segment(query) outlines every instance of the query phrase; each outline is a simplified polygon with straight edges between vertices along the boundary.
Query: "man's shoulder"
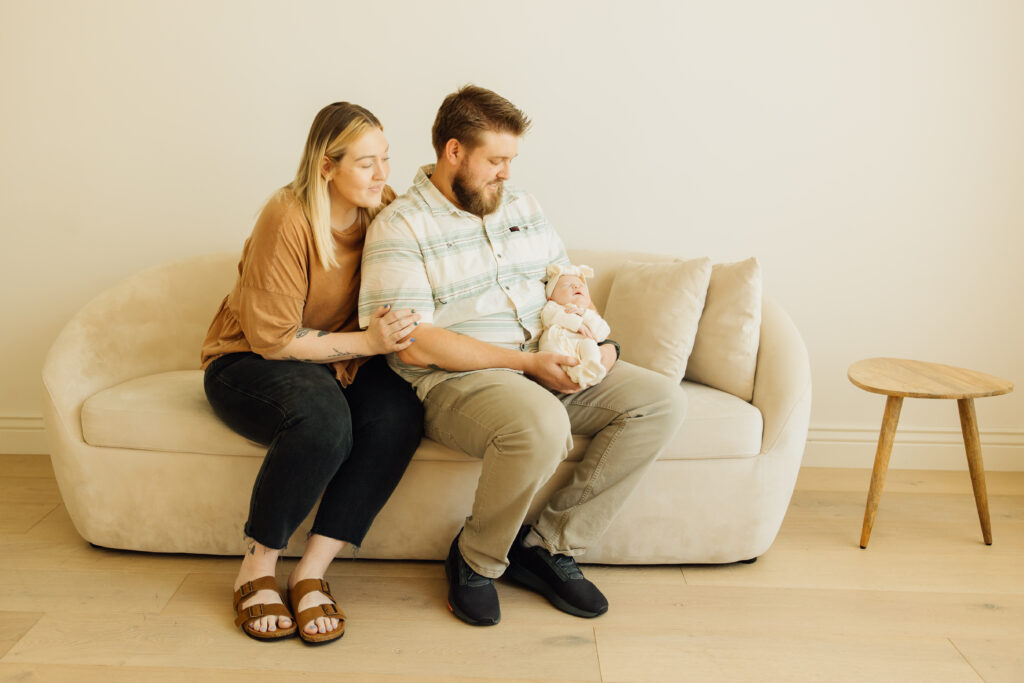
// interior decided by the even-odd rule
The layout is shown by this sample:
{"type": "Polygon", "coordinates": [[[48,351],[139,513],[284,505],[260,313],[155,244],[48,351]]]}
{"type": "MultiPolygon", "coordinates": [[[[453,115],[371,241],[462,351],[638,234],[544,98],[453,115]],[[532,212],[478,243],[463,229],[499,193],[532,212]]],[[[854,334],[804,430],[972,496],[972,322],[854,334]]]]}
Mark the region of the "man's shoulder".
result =
{"type": "Polygon", "coordinates": [[[414,186],[409,188],[406,192],[398,196],[378,214],[378,218],[384,220],[390,220],[397,216],[406,215],[429,211],[429,207],[421,195],[414,186]]]}
{"type": "Polygon", "coordinates": [[[430,209],[418,194],[411,189],[396,198],[379,212],[372,222],[368,230],[368,238],[372,238],[387,234],[393,237],[399,233],[411,237],[415,237],[419,231],[416,227],[423,223],[423,217],[430,215],[430,209]]]}

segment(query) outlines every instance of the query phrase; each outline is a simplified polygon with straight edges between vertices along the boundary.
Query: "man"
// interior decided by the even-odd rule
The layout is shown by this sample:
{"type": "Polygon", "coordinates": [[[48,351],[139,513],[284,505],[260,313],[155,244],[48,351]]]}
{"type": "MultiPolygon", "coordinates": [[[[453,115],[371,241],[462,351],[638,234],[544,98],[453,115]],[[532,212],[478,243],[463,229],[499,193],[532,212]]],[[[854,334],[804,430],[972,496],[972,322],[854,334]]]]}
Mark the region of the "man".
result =
{"type": "Polygon", "coordinates": [[[498,624],[500,608],[493,580],[503,574],[548,598],[557,608],[579,617],[595,617],[608,610],[607,599],[581,572],[574,558],[599,539],[644,473],[679,427],[686,402],[679,387],[663,376],[618,360],[615,342],[601,346],[602,362],[609,371],[603,382],[581,391],[562,368],[578,363],[573,357],[536,351],[545,296],[544,276],[549,263],[569,264],[564,247],[531,195],[504,186],[529,121],[519,109],[492,91],[469,85],[443,100],[431,134],[438,162],[421,168],[408,192],[386,208],[369,227],[364,248],[360,302],[361,325],[383,301],[421,314],[413,345],[389,359],[394,369],[414,386],[424,403],[426,432],[432,439],[483,460],[471,515],[452,543],[445,566],[449,587],[448,606],[459,619],[474,625],[498,624]],[[532,499],[572,448],[572,433],[594,437],[568,483],[552,495],[536,520],[525,520],[532,499]]]}

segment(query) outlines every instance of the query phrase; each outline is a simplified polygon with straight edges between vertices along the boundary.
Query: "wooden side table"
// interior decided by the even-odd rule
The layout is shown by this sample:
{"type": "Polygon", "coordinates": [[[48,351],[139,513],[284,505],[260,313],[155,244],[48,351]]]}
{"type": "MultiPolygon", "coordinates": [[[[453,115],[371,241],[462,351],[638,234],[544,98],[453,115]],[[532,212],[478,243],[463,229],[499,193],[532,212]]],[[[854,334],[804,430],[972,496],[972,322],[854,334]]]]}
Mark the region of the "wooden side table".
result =
{"type": "Polygon", "coordinates": [[[888,468],[895,433],[904,397],[957,400],[961,426],[976,504],[985,544],[991,546],[992,538],[983,465],[973,398],[1007,394],[1013,390],[1013,384],[1000,378],[967,369],[907,359],[873,358],[852,363],[848,371],[848,377],[853,384],[867,391],[887,396],[867,501],[860,542],[862,550],[867,547],[888,468]]]}

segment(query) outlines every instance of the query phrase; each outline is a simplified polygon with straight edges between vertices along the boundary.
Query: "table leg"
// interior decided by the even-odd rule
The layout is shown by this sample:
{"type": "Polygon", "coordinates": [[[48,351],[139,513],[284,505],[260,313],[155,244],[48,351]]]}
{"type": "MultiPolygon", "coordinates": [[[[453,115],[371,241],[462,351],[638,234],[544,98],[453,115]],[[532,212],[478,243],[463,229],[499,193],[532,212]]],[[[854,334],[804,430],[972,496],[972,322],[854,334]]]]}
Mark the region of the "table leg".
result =
{"type": "Polygon", "coordinates": [[[903,398],[898,396],[888,396],[886,404],[874,464],[864,517],[860,542],[860,548],[865,549],[867,545],[873,526],[877,509],[888,468],[895,434],[902,406],[903,398]]]}
{"type": "Polygon", "coordinates": [[[958,407],[972,485],[985,545],[992,545],[991,525],[988,506],[986,485],[975,408],[973,399],[958,399],[958,407]]]}

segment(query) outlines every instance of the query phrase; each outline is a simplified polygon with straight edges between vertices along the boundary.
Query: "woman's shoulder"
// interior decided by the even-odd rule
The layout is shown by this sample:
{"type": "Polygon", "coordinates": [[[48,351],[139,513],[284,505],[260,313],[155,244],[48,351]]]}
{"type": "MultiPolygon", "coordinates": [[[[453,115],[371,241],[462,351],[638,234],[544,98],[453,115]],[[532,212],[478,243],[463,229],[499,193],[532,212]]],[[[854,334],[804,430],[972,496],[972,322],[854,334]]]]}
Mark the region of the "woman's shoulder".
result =
{"type": "Polygon", "coordinates": [[[305,244],[311,237],[309,225],[301,201],[290,188],[284,187],[274,192],[262,208],[253,231],[254,241],[265,246],[276,245],[282,242],[294,244],[305,244]]]}
{"type": "Polygon", "coordinates": [[[280,220],[288,219],[306,221],[305,214],[301,200],[288,185],[275,191],[266,202],[261,213],[280,220]]]}

